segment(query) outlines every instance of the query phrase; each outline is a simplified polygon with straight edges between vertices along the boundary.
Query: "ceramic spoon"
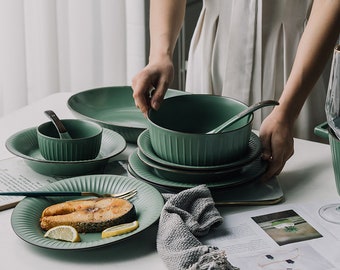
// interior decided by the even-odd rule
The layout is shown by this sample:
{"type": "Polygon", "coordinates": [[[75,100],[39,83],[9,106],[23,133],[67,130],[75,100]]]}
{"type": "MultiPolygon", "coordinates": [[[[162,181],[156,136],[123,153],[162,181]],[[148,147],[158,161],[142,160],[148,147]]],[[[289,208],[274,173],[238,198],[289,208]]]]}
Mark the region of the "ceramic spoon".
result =
{"type": "Polygon", "coordinates": [[[52,122],[56,128],[58,132],[61,139],[72,139],[70,135],[60,119],[58,117],[52,110],[48,110],[44,112],[52,121],[52,122]]]}
{"type": "Polygon", "coordinates": [[[245,110],[239,113],[226,121],[219,126],[208,132],[206,133],[209,134],[219,133],[222,131],[226,128],[230,126],[244,117],[252,113],[258,109],[267,106],[272,106],[279,105],[279,103],[277,101],[273,100],[264,100],[266,101],[261,101],[257,103],[252,105],[245,110]]]}

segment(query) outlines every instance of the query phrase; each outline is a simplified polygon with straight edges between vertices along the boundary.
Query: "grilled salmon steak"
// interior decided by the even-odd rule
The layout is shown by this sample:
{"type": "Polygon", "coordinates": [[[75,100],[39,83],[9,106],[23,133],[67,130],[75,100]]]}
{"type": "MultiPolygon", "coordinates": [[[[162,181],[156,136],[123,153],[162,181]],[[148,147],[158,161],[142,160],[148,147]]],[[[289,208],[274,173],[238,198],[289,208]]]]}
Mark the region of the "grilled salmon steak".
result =
{"type": "Polygon", "coordinates": [[[135,208],[133,204],[127,200],[119,198],[96,198],[91,199],[68,201],[52,205],[44,209],[40,219],[40,225],[43,230],[48,230],[53,227],[61,225],[69,225],[74,227],[79,232],[100,232],[109,227],[124,223],[131,222],[137,219],[135,208]]]}

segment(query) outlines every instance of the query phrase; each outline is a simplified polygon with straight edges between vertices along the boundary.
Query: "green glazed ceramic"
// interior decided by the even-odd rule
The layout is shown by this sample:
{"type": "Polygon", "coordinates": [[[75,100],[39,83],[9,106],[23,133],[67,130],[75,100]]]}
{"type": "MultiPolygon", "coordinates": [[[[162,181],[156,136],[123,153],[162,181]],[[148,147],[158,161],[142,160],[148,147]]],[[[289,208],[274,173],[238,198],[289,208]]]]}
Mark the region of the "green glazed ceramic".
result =
{"type": "MultiPolygon", "coordinates": [[[[154,168],[144,163],[139,157],[136,150],[131,153],[128,159],[129,163],[128,167],[130,172],[136,177],[144,180],[156,186],[164,187],[172,189],[181,190],[194,187],[202,183],[195,183],[191,181],[187,181],[183,178],[179,181],[170,180],[161,176],[156,172],[154,168]]],[[[259,157],[255,160],[249,164],[245,166],[239,171],[218,180],[212,181],[207,182],[206,184],[209,189],[214,190],[233,187],[252,181],[256,179],[265,172],[267,167],[268,163],[259,157]]]]}
{"type": "MultiPolygon", "coordinates": [[[[91,89],[74,94],[68,99],[67,103],[68,107],[75,116],[84,119],[90,120],[98,123],[105,128],[111,129],[121,134],[127,142],[136,143],[139,134],[147,128],[147,122],[145,118],[138,108],[136,108],[133,97],[133,89],[129,86],[116,86],[114,87],[107,87],[91,89]]],[[[180,95],[187,95],[188,93],[181,91],[170,89],[169,88],[164,98],[180,95]]]]}
{"type": "Polygon", "coordinates": [[[100,148],[103,128],[99,125],[93,122],[77,119],[63,119],[62,122],[66,128],[72,139],[62,139],[60,138],[56,128],[51,121],[42,124],[37,127],[37,135],[39,148],[42,155],[45,159],[57,161],[73,161],[94,159],[98,155],[100,148]]]}
{"type": "Polygon", "coordinates": [[[149,130],[145,130],[139,135],[137,142],[139,149],[143,154],[151,160],[165,167],[182,170],[197,171],[199,172],[204,171],[224,171],[239,168],[251,162],[258,157],[261,153],[262,147],[261,142],[259,138],[256,134],[252,132],[250,137],[248,149],[247,153],[239,159],[232,162],[227,163],[218,165],[204,166],[195,166],[185,165],[174,163],[161,159],[154,151],[151,144],[150,135],[149,130]]]}
{"type": "Polygon", "coordinates": [[[36,127],[32,127],[18,132],[9,137],[6,141],[6,147],[10,152],[19,157],[24,159],[25,163],[33,170],[44,175],[63,177],[75,176],[98,172],[102,172],[109,160],[111,158],[119,154],[125,150],[126,146],[126,141],[119,133],[104,128],[102,138],[101,147],[98,155],[95,159],[78,161],[53,161],[43,158],[39,149],[37,135],[36,127]]]}
{"type": "Polygon", "coordinates": [[[229,118],[246,109],[248,106],[234,99],[220,96],[196,94],[194,95],[178,96],[169,98],[163,101],[162,105],[158,111],[150,110],[148,119],[151,142],[153,148],[157,155],[163,159],[174,163],[198,166],[215,165],[228,163],[239,159],[247,152],[252,126],[253,114],[235,123],[221,133],[213,134],[205,134],[209,131],[223,123],[229,118]]]}
{"type": "Polygon", "coordinates": [[[79,197],[24,198],[14,209],[11,218],[11,224],[14,231],[18,237],[26,242],[39,247],[57,250],[83,250],[101,247],[119,243],[132,237],[142,232],[156,222],[159,218],[164,202],[162,195],[155,188],[148,184],[135,178],[116,175],[91,175],[87,176],[81,176],[58,181],[44,187],[41,191],[89,191],[101,193],[116,193],[136,189],[138,194],[130,200],[136,209],[139,225],[138,229],[128,233],[113,237],[101,239],[101,233],[92,233],[80,234],[81,242],[74,243],[56,240],[44,237],[44,232],[39,225],[39,221],[42,211],[47,207],[51,205],[73,199],[79,199],[79,197]]]}
{"type": "Polygon", "coordinates": [[[185,170],[180,169],[176,169],[164,166],[158,163],[157,163],[150,159],[141,152],[140,149],[137,149],[137,154],[140,160],[148,166],[153,167],[156,174],[163,178],[179,182],[196,183],[206,183],[215,182],[220,180],[224,180],[228,177],[234,177],[238,175],[243,168],[236,167],[224,170],[210,171],[185,170]]]}

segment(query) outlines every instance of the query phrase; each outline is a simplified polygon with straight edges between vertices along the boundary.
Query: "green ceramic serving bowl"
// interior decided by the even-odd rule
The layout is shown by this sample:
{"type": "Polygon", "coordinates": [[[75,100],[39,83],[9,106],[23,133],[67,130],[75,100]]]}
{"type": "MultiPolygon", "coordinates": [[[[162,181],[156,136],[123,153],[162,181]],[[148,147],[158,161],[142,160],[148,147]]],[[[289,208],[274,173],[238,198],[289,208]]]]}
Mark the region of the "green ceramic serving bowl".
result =
{"type": "Polygon", "coordinates": [[[99,152],[101,144],[103,128],[99,124],[85,120],[75,119],[63,119],[62,122],[68,131],[72,138],[73,139],[60,139],[59,135],[56,128],[51,121],[43,123],[37,127],[37,136],[39,148],[42,156],[47,160],[62,161],[73,161],[88,160],[96,158],[99,152]]]}
{"type": "Polygon", "coordinates": [[[249,107],[238,100],[226,97],[202,94],[189,95],[172,97],[164,100],[158,111],[150,110],[148,116],[149,127],[151,144],[156,154],[161,158],[171,162],[185,165],[198,166],[214,165],[225,164],[239,159],[247,152],[252,126],[253,114],[237,122],[220,133],[214,134],[205,134],[236,114],[249,107]]]}

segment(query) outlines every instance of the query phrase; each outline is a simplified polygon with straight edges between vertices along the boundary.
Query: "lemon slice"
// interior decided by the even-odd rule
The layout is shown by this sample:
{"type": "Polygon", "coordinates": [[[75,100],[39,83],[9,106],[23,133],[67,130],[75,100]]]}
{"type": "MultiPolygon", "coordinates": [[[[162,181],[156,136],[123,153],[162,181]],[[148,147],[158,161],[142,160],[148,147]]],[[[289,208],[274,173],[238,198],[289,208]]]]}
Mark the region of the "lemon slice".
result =
{"type": "Polygon", "coordinates": [[[138,228],[139,226],[139,224],[137,220],[132,222],[118,225],[111,227],[108,228],[103,231],[102,232],[102,238],[106,238],[115,236],[127,233],[132,231],[138,228]]]}
{"type": "Polygon", "coordinates": [[[44,234],[44,237],[53,239],[65,241],[70,242],[80,242],[81,240],[79,235],[77,231],[74,227],[66,225],[59,225],[61,226],[57,226],[50,229],[44,234]]]}

